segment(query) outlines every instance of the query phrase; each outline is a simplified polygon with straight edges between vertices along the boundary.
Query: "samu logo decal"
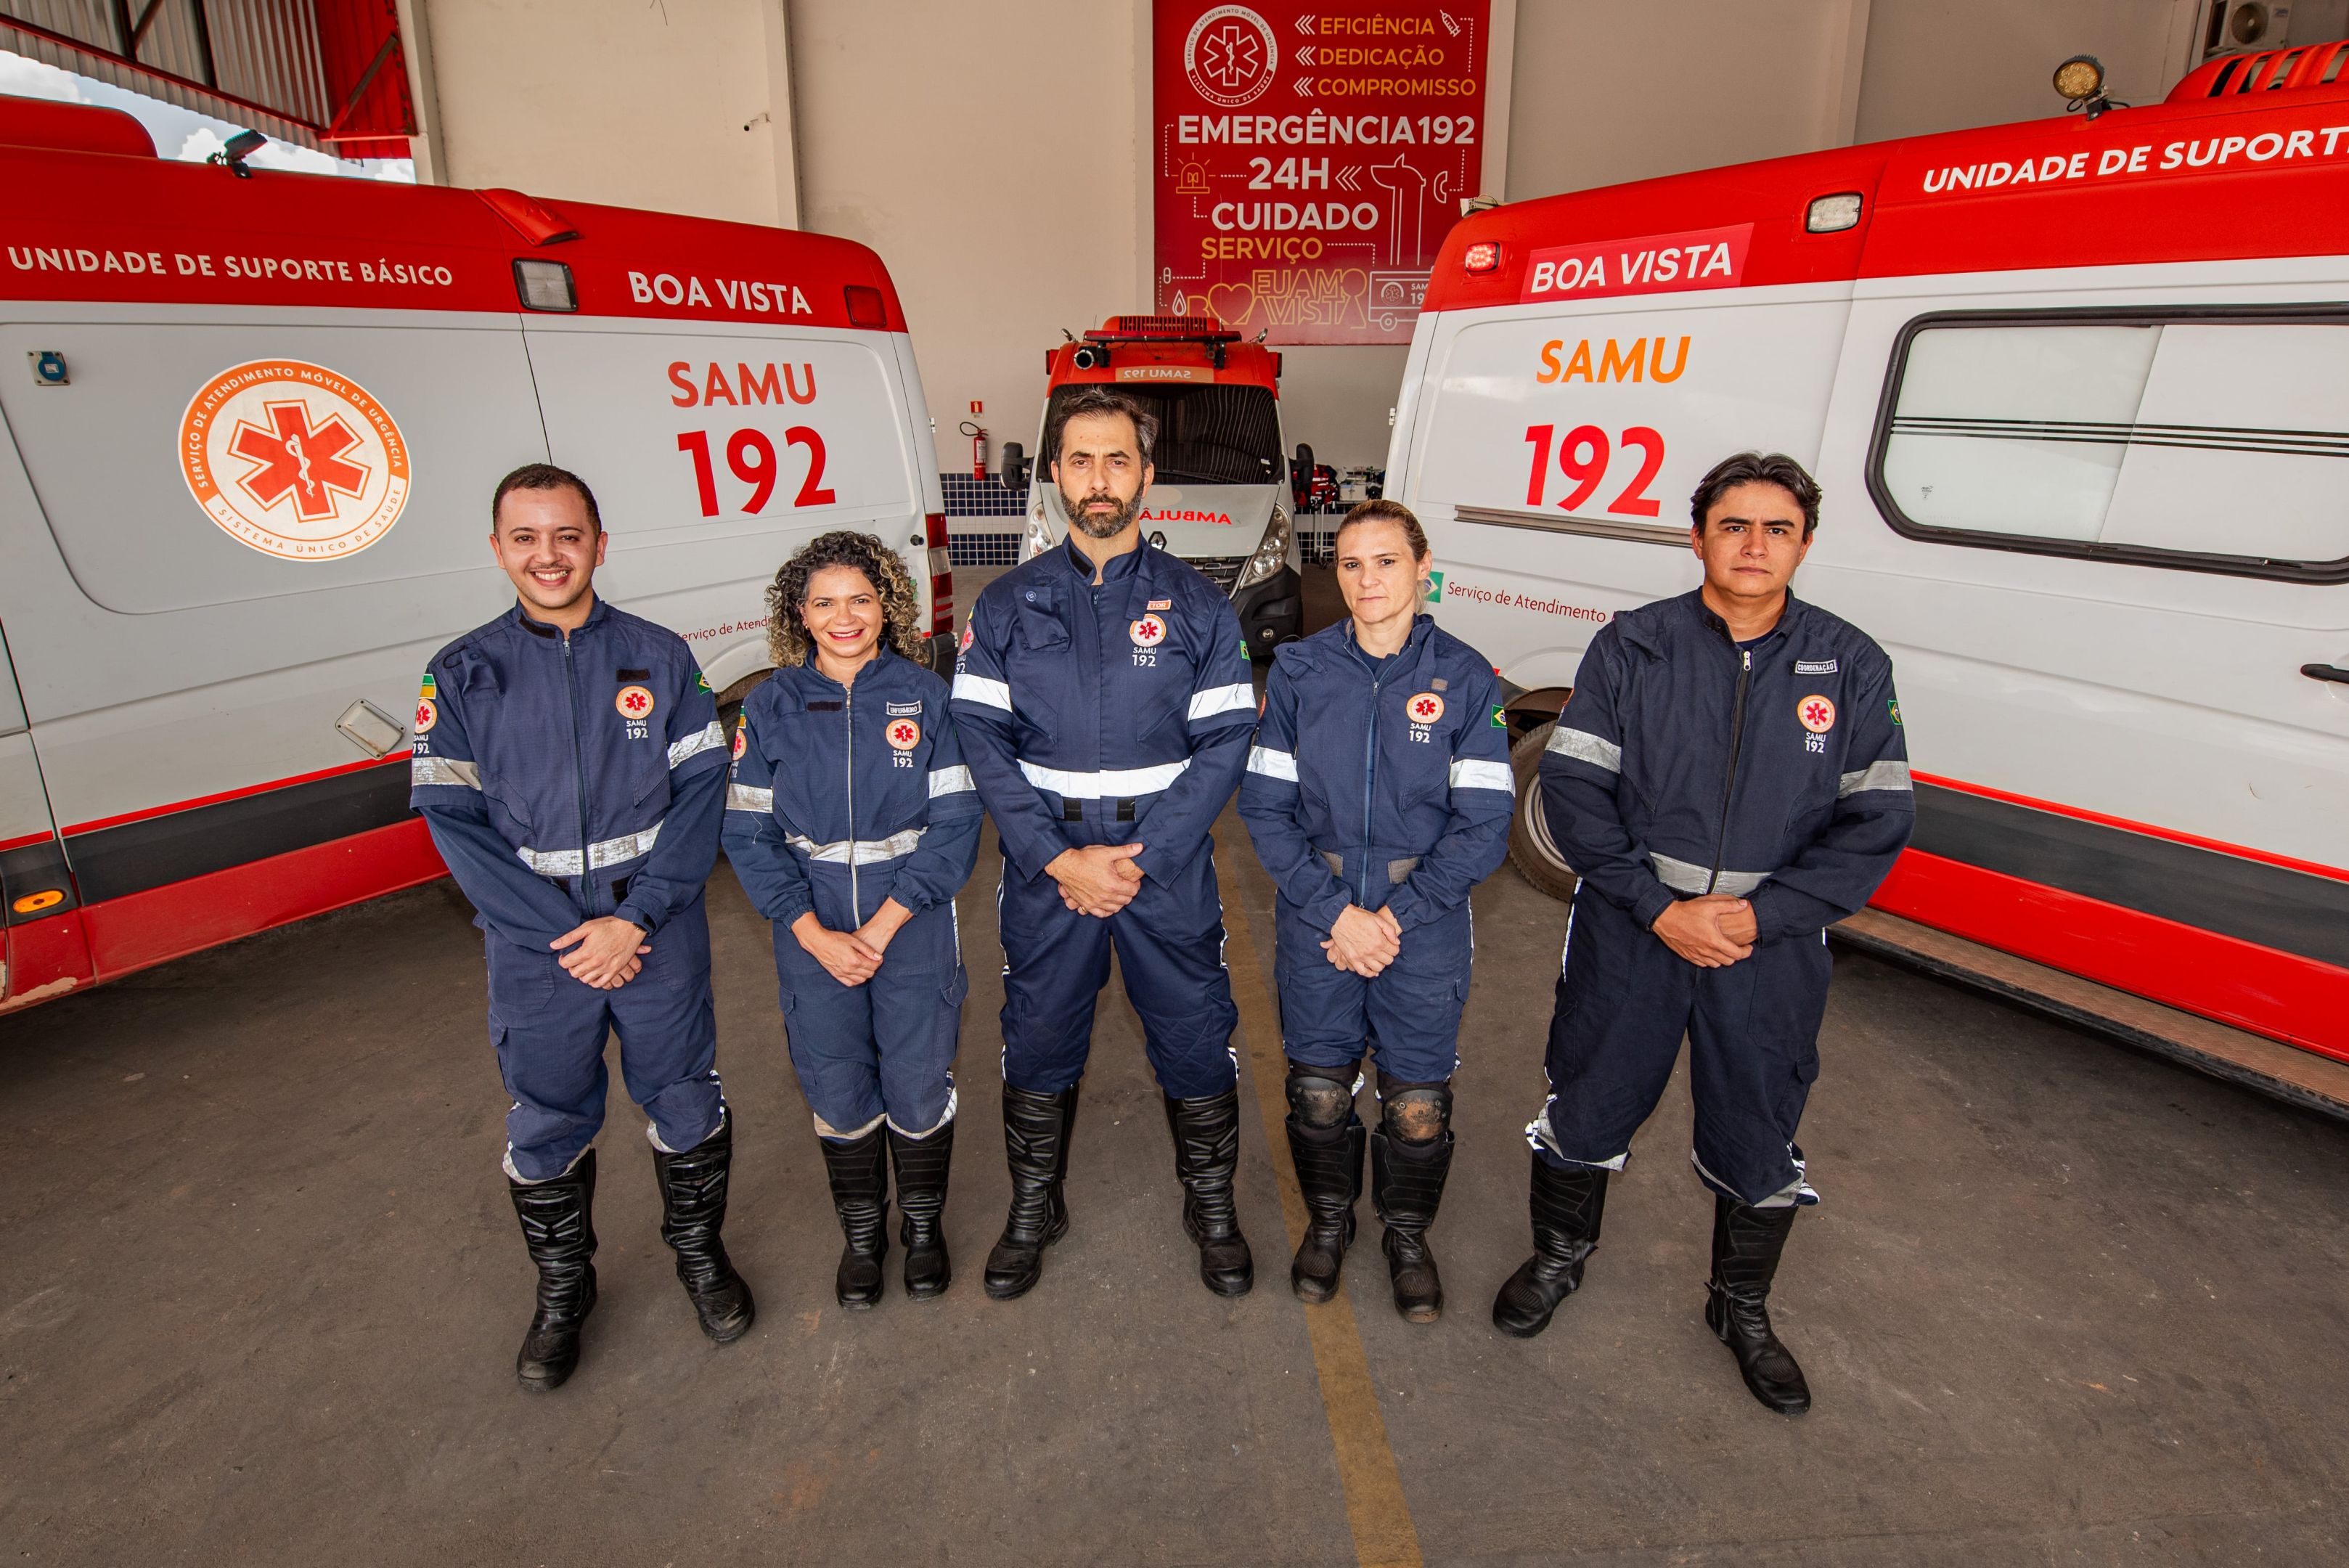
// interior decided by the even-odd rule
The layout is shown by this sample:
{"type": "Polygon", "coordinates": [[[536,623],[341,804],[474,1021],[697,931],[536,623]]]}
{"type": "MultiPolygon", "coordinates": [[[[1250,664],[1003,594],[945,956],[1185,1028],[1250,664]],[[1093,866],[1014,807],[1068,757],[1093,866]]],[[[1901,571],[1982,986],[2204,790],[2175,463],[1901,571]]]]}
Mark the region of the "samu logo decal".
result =
{"type": "Polygon", "coordinates": [[[365,389],[329,369],[296,360],[250,361],[220,372],[195,393],[183,414],[177,452],[184,478],[199,504],[225,533],[257,551],[292,561],[332,560],[365,550],[388,533],[400,515],[410,488],[410,454],[396,421],[365,389]]]}
{"type": "Polygon", "coordinates": [[[1270,26],[1257,11],[1241,5],[1221,5],[1210,9],[1193,25],[1184,43],[1183,62],[1190,86],[1207,102],[1220,109],[1237,109],[1253,102],[1271,88],[1278,60],[1278,44],[1270,26]]]}

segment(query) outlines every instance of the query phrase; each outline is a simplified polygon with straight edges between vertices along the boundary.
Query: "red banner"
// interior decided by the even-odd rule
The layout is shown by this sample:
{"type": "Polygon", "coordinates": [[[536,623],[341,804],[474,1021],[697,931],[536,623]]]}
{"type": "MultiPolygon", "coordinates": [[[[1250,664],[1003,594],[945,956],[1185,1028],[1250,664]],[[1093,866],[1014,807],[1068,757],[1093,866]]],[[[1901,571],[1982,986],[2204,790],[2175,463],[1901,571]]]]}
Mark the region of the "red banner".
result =
{"type": "Polygon", "coordinates": [[[1253,0],[1248,5],[1205,0],[1156,0],[1154,21],[1154,309],[1175,316],[1212,313],[1249,337],[1268,328],[1272,344],[1407,343],[1433,262],[1465,197],[1478,193],[1484,149],[1488,0],[1253,0]]]}

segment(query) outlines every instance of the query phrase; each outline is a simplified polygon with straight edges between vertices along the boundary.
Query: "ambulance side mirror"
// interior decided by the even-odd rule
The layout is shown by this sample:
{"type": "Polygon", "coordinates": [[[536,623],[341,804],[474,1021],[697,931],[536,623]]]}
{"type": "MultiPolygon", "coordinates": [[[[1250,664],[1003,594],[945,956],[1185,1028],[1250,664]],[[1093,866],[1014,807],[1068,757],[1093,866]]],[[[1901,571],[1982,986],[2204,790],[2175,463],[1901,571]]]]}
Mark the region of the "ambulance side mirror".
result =
{"type": "Polygon", "coordinates": [[[1003,443],[999,472],[1001,482],[1007,490],[1017,492],[1028,489],[1030,479],[1030,465],[1020,442],[1008,441],[1003,443]]]}
{"type": "Polygon", "coordinates": [[[1299,442],[1290,469],[1290,488],[1298,505],[1302,508],[1309,498],[1315,465],[1314,451],[1309,443],[1299,442]]]}

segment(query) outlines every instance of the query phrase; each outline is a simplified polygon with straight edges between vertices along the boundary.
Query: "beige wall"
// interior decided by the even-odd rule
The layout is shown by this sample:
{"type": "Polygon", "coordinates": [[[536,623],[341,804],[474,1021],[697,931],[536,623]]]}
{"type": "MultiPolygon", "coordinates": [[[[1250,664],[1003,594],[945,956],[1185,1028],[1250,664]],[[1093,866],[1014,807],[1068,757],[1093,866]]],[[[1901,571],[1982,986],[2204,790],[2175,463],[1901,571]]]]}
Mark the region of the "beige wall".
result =
{"type": "Polygon", "coordinates": [[[2184,71],[2199,0],[1872,0],[1858,119],[1858,140],[1870,140],[2038,118],[2062,113],[2064,105],[2050,86],[2054,66],[2073,54],[2093,54],[2104,64],[2114,96],[2127,102],[2156,103],[2184,71]]]}
{"type": "MultiPolygon", "coordinates": [[[[1150,0],[398,0],[425,23],[419,85],[439,177],[455,182],[819,230],[866,242],[885,258],[904,299],[936,425],[941,468],[966,468],[969,443],[956,429],[976,399],[994,441],[1033,444],[1043,396],[1043,352],[1061,337],[1147,304],[1150,234],[1147,112],[1150,0]]],[[[1504,196],[1510,200],[1874,139],[2046,115],[2060,109],[2046,81],[2055,61],[2075,51],[2100,55],[2121,98],[2153,102],[2188,67],[2201,0],[1514,0],[1514,66],[1493,94],[1506,130],[1504,196]]],[[[1288,434],[1339,467],[1382,462],[1404,350],[1382,348],[1286,348],[1283,408],[1288,434]]],[[[1512,0],[1495,0],[1495,43],[1507,36],[1512,0]]]]}
{"type": "Polygon", "coordinates": [[[471,187],[509,186],[554,200],[574,199],[772,224],[781,213],[771,115],[788,112],[788,93],[771,89],[767,6],[773,0],[426,0],[440,138],[440,175],[448,183],[471,187]]]}

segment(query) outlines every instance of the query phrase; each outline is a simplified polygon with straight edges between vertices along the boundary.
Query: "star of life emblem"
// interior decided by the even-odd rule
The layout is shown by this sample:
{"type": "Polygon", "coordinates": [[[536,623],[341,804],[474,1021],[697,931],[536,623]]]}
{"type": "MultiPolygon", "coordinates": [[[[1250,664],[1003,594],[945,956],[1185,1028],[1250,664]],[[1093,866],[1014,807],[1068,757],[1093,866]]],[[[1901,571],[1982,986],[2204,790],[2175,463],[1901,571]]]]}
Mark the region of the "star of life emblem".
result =
{"type": "Polygon", "coordinates": [[[885,737],[891,748],[900,752],[911,751],[919,744],[922,732],[919,724],[911,719],[893,719],[885,725],[885,737]]]}
{"type": "Polygon", "coordinates": [[[1135,647],[1144,649],[1157,647],[1164,639],[1168,630],[1165,622],[1157,614],[1147,614],[1131,623],[1130,632],[1135,647]]]}
{"type": "Polygon", "coordinates": [[[196,501],[220,528],[250,548],[287,560],[316,561],[341,558],[369,547],[390,531],[402,512],[410,486],[410,453],[396,421],[363,387],[330,369],[294,359],[248,361],[222,371],[198,390],[183,412],[176,451],[184,479],[196,501]]]}
{"type": "Polygon", "coordinates": [[[1221,5],[1207,11],[1194,24],[1184,43],[1183,60],[1189,85],[1207,102],[1220,109],[1237,109],[1253,102],[1271,88],[1278,58],[1278,44],[1271,27],[1257,12],[1243,5],[1221,5]]]}
{"type": "Polygon", "coordinates": [[[655,698],[648,689],[641,685],[628,685],[621,689],[616,695],[615,705],[617,711],[630,721],[640,721],[649,717],[656,705],[655,698]]]}
{"type": "Polygon", "coordinates": [[[1441,720],[1445,710],[1444,699],[1431,690],[1414,695],[1406,701],[1406,713],[1412,722],[1420,725],[1430,725],[1441,720]]]}
{"type": "Polygon", "coordinates": [[[1797,716],[1804,728],[1814,734],[1823,734],[1833,727],[1836,718],[1835,704],[1828,699],[1819,694],[1804,697],[1798,703],[1797,716]]]}

